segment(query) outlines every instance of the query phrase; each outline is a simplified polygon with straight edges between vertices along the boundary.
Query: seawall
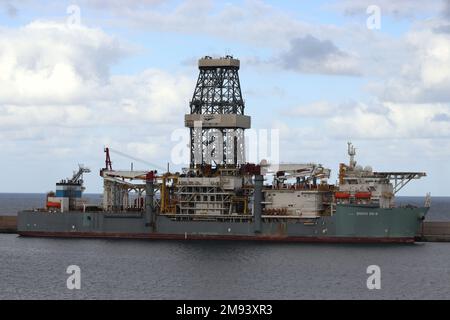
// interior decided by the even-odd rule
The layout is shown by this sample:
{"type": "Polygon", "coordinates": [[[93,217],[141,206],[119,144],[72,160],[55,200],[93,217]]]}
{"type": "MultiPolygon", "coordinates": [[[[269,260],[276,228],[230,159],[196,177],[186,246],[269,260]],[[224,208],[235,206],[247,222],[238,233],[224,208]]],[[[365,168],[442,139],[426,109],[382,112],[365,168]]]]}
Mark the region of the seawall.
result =
{"type": "Polygon", "coordinates": [[[421,241],[430,242],[450,242],[450,222],[442,221],[425,221],[423,225],[422,235],[418,236],[421,241]]]}
{"type": "Polygon", "coordinates": [[[16,233],[17,231],[17,217],[15,216],[0,216],[0,233],[16,233]]]}

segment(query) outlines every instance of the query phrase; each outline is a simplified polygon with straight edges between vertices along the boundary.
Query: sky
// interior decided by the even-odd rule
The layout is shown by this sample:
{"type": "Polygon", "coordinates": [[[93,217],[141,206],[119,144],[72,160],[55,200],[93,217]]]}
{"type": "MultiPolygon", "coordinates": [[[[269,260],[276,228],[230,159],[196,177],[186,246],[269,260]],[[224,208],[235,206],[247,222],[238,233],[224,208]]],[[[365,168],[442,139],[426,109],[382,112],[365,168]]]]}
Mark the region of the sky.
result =
{"type": "Polygon", "coordinates": [[[348,162],[347,142],[352,141],[357,150],[356,159],[361,166],[370,165],[376,171],[411,171],[426,172],[428,176],[405,187],[399,195],[423,196],[428,192],[435,196],[449,196],[450,164],[450,0],[391,0],[289,1],[252,0],[236,1],[192,0],[183,1],[161,0],[96,0],[62,1],[0,0],[0,192],[45,192],[53,189],[56,181],[70,176],[80,163],[90,167],[92,172],[84,177],[88,193],[102,192],[102,182],[98,171],[104,166],[104,146],[131,156],[134,160],[117,153],[111,153],[114,169],[128,169],[134,161],[134,169],[166,168],[168,162],[173,170],[180,170],[184,165],[174,159],[174,150],[181,145],[187,150],[179,135],[184,129],[184,115],[188,111],[198,73],[197,60],[205,55],[217,57],[231,55],[241,60],[240,79],[246,106],[246,114],[252,116],[252,129],[258,136],[263,132],[278,132],[280,162],[319,163],[333,170],[331,182],[335,181],[339,163],[348,162]]]}

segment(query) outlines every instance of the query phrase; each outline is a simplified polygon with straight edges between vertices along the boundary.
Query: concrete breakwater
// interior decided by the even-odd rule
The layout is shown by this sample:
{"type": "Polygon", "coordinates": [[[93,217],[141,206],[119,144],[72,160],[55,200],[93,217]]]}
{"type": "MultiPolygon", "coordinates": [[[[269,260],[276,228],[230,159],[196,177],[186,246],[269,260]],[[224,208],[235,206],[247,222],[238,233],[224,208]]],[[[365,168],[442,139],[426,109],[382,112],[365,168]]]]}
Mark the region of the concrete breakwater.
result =
{"type": "Polygon", "coordinates": [[[0,233],[16,233],[17,231],[17,217],[15,216],[0,216],[0,233]]]}
{"type": "Polygon", "coordinates": [[[431,242],[450,242],[450,222],[444,221],[425,221],[423,225],[422,232],[418,237],[420,241],[431,242]]]}

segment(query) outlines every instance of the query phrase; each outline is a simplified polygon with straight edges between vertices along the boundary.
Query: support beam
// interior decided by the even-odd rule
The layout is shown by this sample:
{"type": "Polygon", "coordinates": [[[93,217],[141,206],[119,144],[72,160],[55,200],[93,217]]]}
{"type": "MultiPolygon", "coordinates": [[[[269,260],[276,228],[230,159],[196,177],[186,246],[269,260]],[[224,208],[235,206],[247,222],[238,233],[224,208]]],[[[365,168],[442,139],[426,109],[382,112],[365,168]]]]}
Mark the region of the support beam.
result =
{"type": "Polygon", "coordinates": [[[255,177],[254,194],[254,208],[253,212],[254,218],[254,229],[255,233],[260,233],[261,231],[262,206],[263,198],[262,200],[263,195],[262,191],[263,187],[263,183],[264,179],[262,175],[256,175],[255,177]]]}
{"type": "Polygon", "coordinates": [[[414,180],[419,179],[426,176],[426,173],[422,172],[374,172],[374,177],[379,178],[383,178],[393,182],[394,192],[395,195],[397,193],[411,181],[414,180]]]}
{"type": "Polygon", "coordinates": [[[146,194],[145,209],[146,207],[145,214],[145,222],[146,226],[148,226],[152,227],[152,230],[155,231],[156,223],[155,225],[156,219],[156,213],[154,209],[154,183],[155,175],[153,171],[151,171],[147,173],[146,178],[146,194]]]}

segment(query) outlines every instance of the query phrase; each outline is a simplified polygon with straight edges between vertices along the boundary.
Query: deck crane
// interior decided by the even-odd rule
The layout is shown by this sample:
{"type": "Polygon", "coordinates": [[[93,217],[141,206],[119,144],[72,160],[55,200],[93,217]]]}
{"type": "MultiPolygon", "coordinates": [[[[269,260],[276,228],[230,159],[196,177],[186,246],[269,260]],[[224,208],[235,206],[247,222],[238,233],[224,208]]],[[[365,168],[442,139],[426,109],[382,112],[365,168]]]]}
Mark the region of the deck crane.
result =
{"type": "Polygon", "coordinates": [[[79,164],[79,168],[78,171],[74,171],[72,178],[67,180],[70,183],[74,183],[83,182],[83,174],[86,173],[90,173],[91,171],[90,169],[81,164],[79,164]]]}
{"type": "Polygon", "coordinates": [[[331,173],[330,169],[324,167],[320,164],[309,163],[307,164],[269,164],[264,161],[261,164],[261,169],[263,174],[274,174],[274,184],[283,184],[287,180],[292,179],[296,179],[298,184],[302,183],[307,184],[316,184],[317,179],[324,181],[329,178],[331,173]]]}

